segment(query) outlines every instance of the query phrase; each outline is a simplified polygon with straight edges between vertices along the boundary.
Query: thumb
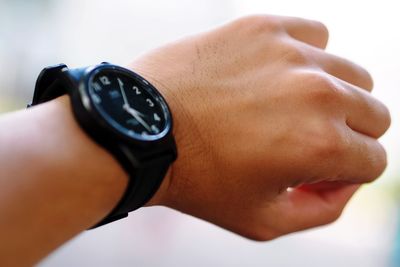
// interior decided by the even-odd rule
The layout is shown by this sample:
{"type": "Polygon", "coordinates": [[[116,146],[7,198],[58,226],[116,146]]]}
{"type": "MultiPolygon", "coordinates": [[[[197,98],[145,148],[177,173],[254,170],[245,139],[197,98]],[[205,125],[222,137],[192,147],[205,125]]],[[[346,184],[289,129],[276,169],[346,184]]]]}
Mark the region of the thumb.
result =
{"type": "Polygon", "coordinates": [[[314,227],[327,224],[332,222],[339,218],[345,206],[350,199],[360,186],[357,184],[346,184],[335,182],[323,182],[318,184],[305,185],[298,187],[286,192],[277,199],[274,209],[281,212],[280,216],[286,221],[292,223],[282,224],[281,233],[288,233],[303,230],[314,227]]]}

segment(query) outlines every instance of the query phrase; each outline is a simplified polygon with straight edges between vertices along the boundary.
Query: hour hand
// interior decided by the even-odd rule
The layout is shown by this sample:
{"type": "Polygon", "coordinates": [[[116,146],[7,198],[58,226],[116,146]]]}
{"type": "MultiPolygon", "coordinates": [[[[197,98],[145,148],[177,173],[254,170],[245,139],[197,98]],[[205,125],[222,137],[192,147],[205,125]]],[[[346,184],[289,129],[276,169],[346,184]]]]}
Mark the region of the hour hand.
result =
{"type": "Polygon", "coordinates": [[[125,104],[123,105],[123,109],[132,115],[132,113],[136,113],[134,114],[138,115],[142,117],[145,117],[145,115],[138,111],[130,107],[129,105],[125,104]]]}
{"type": "Polygon", "coordinates": [[[140,116],[142,116],[144,115],[140,113],[135,110],[128,107],[126,107],[125,110],[131,115],[145,128],[150,132],[152,132],[151,128],[149,126],[140,116]]]}

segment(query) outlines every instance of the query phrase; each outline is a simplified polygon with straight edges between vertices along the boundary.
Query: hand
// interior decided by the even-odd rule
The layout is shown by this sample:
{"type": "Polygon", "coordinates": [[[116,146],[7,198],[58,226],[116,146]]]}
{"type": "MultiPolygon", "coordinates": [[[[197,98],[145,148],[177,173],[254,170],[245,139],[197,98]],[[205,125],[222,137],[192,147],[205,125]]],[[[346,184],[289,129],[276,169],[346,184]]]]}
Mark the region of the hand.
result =
{"type": "Polygon", "coordinates": [[[269,240],[285,234],[332,222],[340,215],[345,205],[361,183],[371,182],[381,174],[386,165],[386,153],[377,140],[389,127],[390,117],[387,108],[370,94],[373,83],[368,71],[347,60],[324,52],[328,39],[328,32],[325,26],[318,22],[295,18],[266,16],[253,16],[237,20],[218,29],[179,41],[153,51],[134,62],[132,68],[142,74],[159,88],[170,104],[175,124],[175,134],[178,147],[178,159],[173,165],[161,188],[149,204],[165,205],[208,221],[247,237],[258,240],[269,240]]]}
{"type": "Polygon", "coordinates": [[[129,102],[126,95],[125,91],[123,87],[124,84],[123,83],[119,78],[117,78],[121,93],[122,94],[124,103],[123,108],[126,109],[126,107],[130,108],[129,102]]]}
{"type": "Polygon", "coordinates": [[[123,107],[127,112],[131,115],[145,128],[150,132],[152,132],[151,128],[150,127],[141,117],[145,116],[141,113],[132,108],[131,108],[125,104],[123,107]]]}
{"type": "Polygon", "coordinates": [[[123,98],[124,103],[123,108],[126,111],[131,115],[145,128],[150,132],[151,132],[151,128],[149,126],[140,116],[142,116],[143,118],[144,115],[136,110],[130,107],[129,102],[126,95],[125,91],[123,87],[123,83],[118,77],[118,82],[123,98]]]}

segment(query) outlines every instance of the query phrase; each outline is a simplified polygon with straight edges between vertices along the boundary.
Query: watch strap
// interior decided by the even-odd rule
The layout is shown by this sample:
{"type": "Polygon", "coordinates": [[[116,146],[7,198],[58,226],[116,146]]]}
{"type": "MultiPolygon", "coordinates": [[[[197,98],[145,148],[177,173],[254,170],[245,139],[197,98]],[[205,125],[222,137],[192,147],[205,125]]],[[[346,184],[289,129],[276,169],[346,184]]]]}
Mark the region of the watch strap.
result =
{"type": "Polygon", "coordinates": [[[145,163],[143,167],[135,168],[133,176],[129,177],[128,185],[122,199],[119,202],[115,208],[101,221],[92,228],[95,228],[114,221],[128,216],[128,213],[141,207],[147,203],[158,189],[164,179],[160,179],[160,177],[164,177],[167,172],[173,158],[169,155],[165,155],[145,163]],[[144,188],[147,190],[140,190],[144,188]]]}
{"type": "Polygon", "coordinates": [[[138,209],[148,202],[158,189],[166,174],[170,165],[176,159],[176,148],[174,140],[172,137],[166,142],[171,144],[168,149],[161,151],[140,151],[144,157],[138,159],[134,152],[142,148],[134,147],[118,142],[118,140],[110,140],[109,136],[105,134],[99,134],[98,129],[93,129],[93,124],[88,125],[88,121],[81,117],[83,107],[81,103],[74,103],[72,95],[76,94],[77,86],[74,82],[77,78],[77,74],[81,73],[81,69],[76,71],[72,70],[73,77],[69,77],[70,71],[65,64],[61,64],[45,68],[40,74],[36,84],[34,96],[32,102],[28,107],[48,101],[68,93],[71,97],[72,108],[74,115],[80,126],[92,139],[111,153],[129,175],[129,179],[127,187],[121,199],[109,214],[92,228],[95,228],[122,218],[127,217],[129,212],[138,209]]]}

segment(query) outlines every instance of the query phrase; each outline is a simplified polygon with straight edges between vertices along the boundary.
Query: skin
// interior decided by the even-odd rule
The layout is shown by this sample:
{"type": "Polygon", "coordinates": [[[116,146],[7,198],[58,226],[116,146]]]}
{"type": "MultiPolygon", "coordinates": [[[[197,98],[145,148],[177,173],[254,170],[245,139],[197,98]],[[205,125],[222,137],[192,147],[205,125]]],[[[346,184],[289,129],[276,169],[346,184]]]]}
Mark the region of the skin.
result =
{"type": "MultiPolygon", "coordinates": [[[[352,62],[324,52],[329,37],[326,27],[318,22],[295,18],[259,15],[239,19],[214,30],[180,40],[150,52],[134,61],[130,67],[154,84],[164,96],[169,104],[174,118],[174,132],[178,148],[178,159],[170,168],[160,188],[147,205],[163,205],[203,219],[243,236],[256,240],[270,240],[286,234],[329,223],[337,219],[348,201],[362,183],[371,182],[381,174],[386,165],[386,153],[377,140],[389,128],[390,118],[387,108],[370,94],[373,83],[367,71],[352,62]]],[[[72,237],[101,220],[119,200],[127,184],[127,176],[110,154],[92,142],[82,131],[73,119],[68,97],[65,96],[31,109],[5,115],[0,118],[0,203],[0,237],[0,266],[29,266],[35,263],[72,237]]]]}

